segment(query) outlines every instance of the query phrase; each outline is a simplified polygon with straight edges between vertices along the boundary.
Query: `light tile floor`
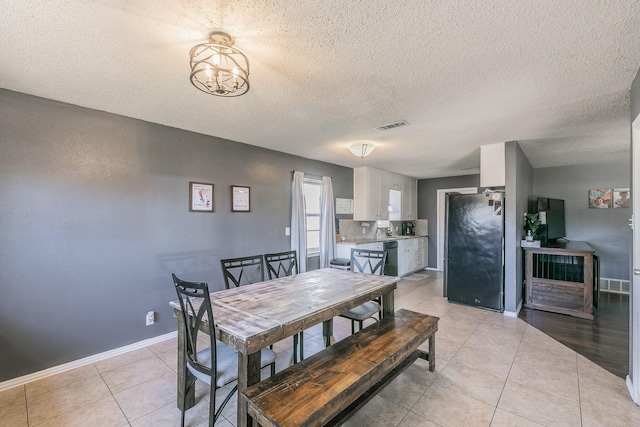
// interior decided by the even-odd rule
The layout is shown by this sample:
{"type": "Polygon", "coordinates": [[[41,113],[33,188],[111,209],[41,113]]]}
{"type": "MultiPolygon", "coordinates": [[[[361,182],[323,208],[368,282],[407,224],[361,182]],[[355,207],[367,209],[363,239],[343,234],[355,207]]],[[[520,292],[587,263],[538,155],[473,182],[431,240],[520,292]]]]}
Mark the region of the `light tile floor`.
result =
{"type": "MultiPolygon", "coordinates": [[[[420,281],[401,280],[396,293],[396,308],[406,308],[441,317],[436,335],[437,367],[435,374],[428,371],[426,362],[419,360],[383,390],[344,425],[351,427],[372,426],[585,426],[640,426],[640,408],[631,401],[624,381],[518,319],[506,317],[497,313],[448,303],[442,296],[442,274],[428,271],[428,277],[420,281]]],[[[170,340],[57,375],[0,392],[0,426],[179,426],[180,413],[176,408],[176,341],[170,340]]],[[[206,385],[200,384],[196,392],[197,406],[187,412],[187,425],[192,426],[207,425],[208,393],[206,385]]],[[[305,331],[305,356],[323,349],[321,325],[305,331]]],[[[276,344],[278,371],[291,363],[291,338],[276,344]]],[[[232,398],[217,425],[235,426],[236,402],[232,398]]],[[[335,338],[340,340],[351,333],[347,319],[335,318],[335,338]]]]}

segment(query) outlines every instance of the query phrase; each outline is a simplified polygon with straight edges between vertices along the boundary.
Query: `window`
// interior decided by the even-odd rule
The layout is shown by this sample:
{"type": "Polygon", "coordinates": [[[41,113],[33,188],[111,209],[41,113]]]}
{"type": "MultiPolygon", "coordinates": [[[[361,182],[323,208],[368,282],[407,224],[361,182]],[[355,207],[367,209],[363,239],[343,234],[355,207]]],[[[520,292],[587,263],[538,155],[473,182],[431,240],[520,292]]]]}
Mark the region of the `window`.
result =
{"type": "Polygon", "coordinates": [[[320,215],[321,205],[322,183],[320,180],[306,179],[305,177],[304,186],[305,211],[307,246],[307,255],[318,254],[320,251],[320,245],[319,241],[320,229],[320,215]]]}

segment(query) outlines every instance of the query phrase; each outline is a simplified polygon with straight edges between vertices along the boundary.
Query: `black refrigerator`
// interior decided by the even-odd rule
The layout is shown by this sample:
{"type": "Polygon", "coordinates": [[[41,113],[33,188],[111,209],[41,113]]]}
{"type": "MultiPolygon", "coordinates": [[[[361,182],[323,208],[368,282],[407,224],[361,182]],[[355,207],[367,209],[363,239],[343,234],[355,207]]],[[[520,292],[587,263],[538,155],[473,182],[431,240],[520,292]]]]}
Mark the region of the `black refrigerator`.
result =
{"type": "Polygon", "coordinates": [[[448,194],[446,207],[444,295],[452,302],[474,306],[502,312],[504,308],[504,199],[502,192],[494,192],[487,194],[448,194]]]}

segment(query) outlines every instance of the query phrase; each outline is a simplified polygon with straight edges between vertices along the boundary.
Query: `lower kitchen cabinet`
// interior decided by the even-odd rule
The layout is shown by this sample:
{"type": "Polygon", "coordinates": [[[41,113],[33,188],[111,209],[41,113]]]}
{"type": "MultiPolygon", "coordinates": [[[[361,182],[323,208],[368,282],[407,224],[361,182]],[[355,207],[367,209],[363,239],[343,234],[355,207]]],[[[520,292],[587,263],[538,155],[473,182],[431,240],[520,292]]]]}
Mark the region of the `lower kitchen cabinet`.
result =
{"type": "Polygon", "coordinates": [[[398,240],[398,275],[403,276],[415,271],[422,269],[427,266],[428,262],[427,243],[427,237],[418,237],[414,238],[398,240]]]}
{"type": "MultiPolygon", "coordinates": [[[[398,276],[403,276],[418,270],[425,268],[428,264],[428,237],[419,236],[414,238],[402,238],[397,240],[398,245],[397,252],[398,276]]],[[[350,259],[351,255],[351,249],[355,248],[371,250],[384,250],[384,242],[379,242],[359,244],[343,243],[337,244],[337,258],[345,258],[350,259]]]]}
{"type": "Polygon", "coordinates": [[[342,258],[351,259],[351,250],[355,248],[369,250],[377,250],[382,251],[384,248],[384,243],[382,241],[378,242],[361,244],[351,244],[343,243],[337,244],[337,251],[336,258],[342,258]]]}

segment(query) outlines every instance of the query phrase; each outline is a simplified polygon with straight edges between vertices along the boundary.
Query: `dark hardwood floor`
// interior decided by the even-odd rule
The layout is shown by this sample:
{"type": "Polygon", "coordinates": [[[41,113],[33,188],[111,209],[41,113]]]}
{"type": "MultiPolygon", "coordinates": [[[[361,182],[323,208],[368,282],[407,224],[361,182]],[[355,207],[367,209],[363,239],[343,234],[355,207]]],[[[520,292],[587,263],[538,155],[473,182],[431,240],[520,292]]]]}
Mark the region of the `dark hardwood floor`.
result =
{"type": "Polygon", "coordinates": [[[627,378],[629,363],[629,296],[609,293],[601,293],[599,307],[595,312],[595,320],[589,320],[577,318],[571,316],[524,308],[520,310],[519,318],[557,340],[612,373],[622,378],[627,378]]]}

